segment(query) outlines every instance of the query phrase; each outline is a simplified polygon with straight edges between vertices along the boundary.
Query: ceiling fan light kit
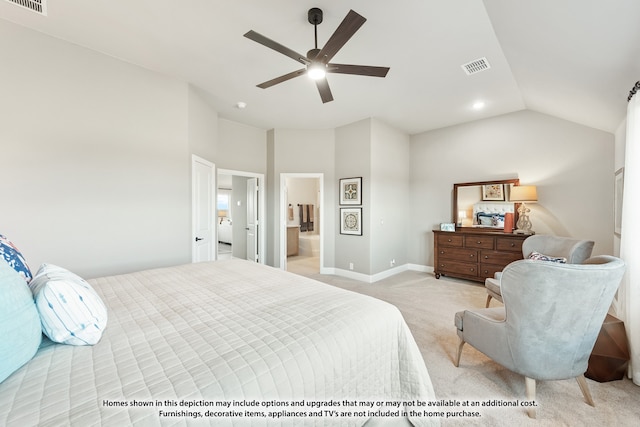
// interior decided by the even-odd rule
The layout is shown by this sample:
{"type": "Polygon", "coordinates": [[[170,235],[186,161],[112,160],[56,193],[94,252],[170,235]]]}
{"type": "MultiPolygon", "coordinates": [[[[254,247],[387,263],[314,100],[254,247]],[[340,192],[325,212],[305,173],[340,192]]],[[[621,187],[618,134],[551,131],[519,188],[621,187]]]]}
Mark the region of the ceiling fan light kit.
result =
{"type": "Polygon", "coordinates": [[[304,65],[306,67],[256,85],[257,87],[264,89],[305,74],[315,81],[323,103],[332,101],[333,97],[326,78],[326,73],[350,74],[364,76],[385,77],[389,70],[388,67],[367,66],[361,65],[333,64],[329,62],[364,23],[366,19],[351,9],[321,50],[317,46],[317,25],[323,21],[323,11],[318,8],[311,8],[308,12],[308,22],[314,26],[315,48],[308,51],[306,57],[252,30],[244,34],[245,37],[276,51],[304,65]]]}

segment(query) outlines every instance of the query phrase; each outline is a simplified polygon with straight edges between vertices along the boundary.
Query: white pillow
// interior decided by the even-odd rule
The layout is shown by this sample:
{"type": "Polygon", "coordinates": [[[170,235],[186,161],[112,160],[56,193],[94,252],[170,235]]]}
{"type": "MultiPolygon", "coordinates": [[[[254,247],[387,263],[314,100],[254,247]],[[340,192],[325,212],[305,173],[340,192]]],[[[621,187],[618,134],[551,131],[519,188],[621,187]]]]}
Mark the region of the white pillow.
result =
{"type": "Polygon", "coordinates": [[[93,345],[99,341],[106,326],[107,320],[107,311],[104,304],[96,292],[84,279],[65,269],[51,264],[43,264],[29,284],[34,297],[39,314],[44,334],[55,342],[74,345],[93,345]]]}

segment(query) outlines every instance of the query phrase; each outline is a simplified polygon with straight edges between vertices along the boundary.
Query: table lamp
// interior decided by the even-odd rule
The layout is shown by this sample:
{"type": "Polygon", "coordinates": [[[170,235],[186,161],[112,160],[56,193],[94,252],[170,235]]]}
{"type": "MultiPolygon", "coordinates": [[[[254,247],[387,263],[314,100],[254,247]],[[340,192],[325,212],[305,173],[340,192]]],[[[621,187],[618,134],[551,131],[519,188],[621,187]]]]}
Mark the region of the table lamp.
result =
{"type": "Polygon", "coordinates": [[[515,202],[520,202],[521,204],[518,210],[519,216],[516,227],[515,233],[526,234],[536,234],[531,229],[532,225],[529,216],[530,209],[526,207],[525,202],[537,202],[537,190],[536,186],[530,185],[525,185],[523,186],[514,186],[511,188],[510,201],[515,202]]]}

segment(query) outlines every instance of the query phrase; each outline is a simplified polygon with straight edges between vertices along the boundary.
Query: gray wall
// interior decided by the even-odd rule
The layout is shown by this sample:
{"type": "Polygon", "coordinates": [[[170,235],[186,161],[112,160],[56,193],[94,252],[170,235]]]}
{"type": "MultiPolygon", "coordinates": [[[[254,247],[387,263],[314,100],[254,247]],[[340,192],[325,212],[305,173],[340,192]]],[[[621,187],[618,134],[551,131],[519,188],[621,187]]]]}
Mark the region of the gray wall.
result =
{"type": "MultiPolygon", "coordinates": [[[[0,20],[0,94],[0,141],[5,182],[2,192],[2,232],[20,247],[34,271],[43,262],[57,264],[89,277],[189,262],[191,257],[190,154],[188,131],[189,88],[187,84],[27,29],[0,20]]],[[[197,108],[197,99],[191,106],[197,108]]]]}
{"type": "Polygon", "coordinates": [[[538,204],[529,204],[533,229],[538,233],[587,238],[595,241],[594,254],[612,254],[614,138],[611,134],[531,111],[522,111],[510,114],[415,135],[411,139],[411,228],[414,236],[410,241],[410,263],[433,266],[433,241],[432,230],[441,222],[450,222],[453,218],[451,210],[452,187],[455,182],[485,181],[497,179],[518,178],[522,184],[538,185],[538,204]]]}

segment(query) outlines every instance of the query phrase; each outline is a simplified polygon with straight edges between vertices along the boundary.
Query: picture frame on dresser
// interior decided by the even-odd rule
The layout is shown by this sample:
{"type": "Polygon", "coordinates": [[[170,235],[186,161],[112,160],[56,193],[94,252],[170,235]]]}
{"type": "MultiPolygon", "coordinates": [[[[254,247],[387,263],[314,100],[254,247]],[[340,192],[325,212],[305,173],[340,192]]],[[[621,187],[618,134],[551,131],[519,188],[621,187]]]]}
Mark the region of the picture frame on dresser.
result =
{"type": "Polygon", "coordinates": [[[339,190],[340,198],[339,205],[362,205],[362,177],[353,177],[351,178],[343,178],[339,180],[339,190]]]}

